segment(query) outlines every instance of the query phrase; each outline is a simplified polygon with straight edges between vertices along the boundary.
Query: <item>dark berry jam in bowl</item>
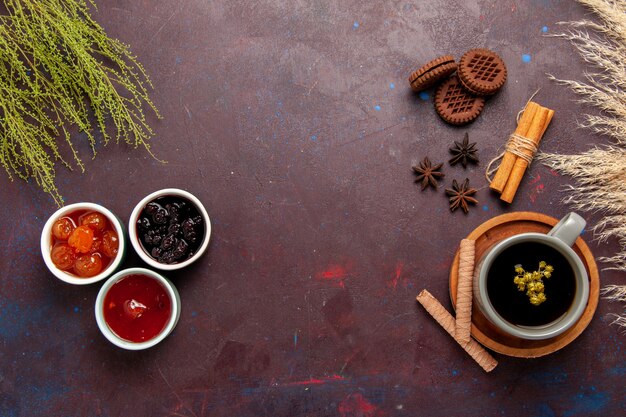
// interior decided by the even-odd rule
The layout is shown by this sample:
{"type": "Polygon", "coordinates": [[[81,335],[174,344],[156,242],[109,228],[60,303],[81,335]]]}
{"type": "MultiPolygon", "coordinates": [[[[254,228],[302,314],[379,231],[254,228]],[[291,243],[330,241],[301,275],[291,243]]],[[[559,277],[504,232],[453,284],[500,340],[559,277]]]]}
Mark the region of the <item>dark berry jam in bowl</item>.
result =
{"type": "Polygon", "coordinates": [[[40,242],[42,256],[47,267],[56,277],[65,282],[77,285],[91,284],[105,279],[117,270],[125,256],[125,232],[121,221],[111,211],[100,205],[86,202],[71,204],[63,207],[51,215],[43,227],[40,242]]]}
{"type": "Polygon", "coordinates": [[[95,305],[95,315],[98,326],[105,337],[112,343],[119,347],[129,350],[140,350],[149,348],[159,343],[171,333],[179,320],[181,303],[178,291],[171,282],[156,272],[143,268],[130,268],[119,272],[107,280],[99,291],[95,305]]]}
{"type": "Polygon", "coordinates": [[[138,254],[146,263],[155,268],[163,270],[174,270],[182,268],[196,261],[207,249],[211,232],[211,226],[208,214],[199,199],[190,193],[180,189],[169,188],[157,191],[149,195],[139,202],[132,212],[129,222],[129,234],[131,243],[138,254]]]}

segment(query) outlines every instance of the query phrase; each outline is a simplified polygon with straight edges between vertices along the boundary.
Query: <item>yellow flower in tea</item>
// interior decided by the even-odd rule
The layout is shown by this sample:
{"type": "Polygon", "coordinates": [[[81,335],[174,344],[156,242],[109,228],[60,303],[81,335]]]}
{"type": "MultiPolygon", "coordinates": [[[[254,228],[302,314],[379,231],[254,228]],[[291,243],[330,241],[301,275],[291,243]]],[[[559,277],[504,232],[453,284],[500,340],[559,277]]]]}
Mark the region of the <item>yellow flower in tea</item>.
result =
{"type": "Polygon", "coordinates": [[[544,270],[543,273],[545,277],[546,278],[550,278],[553,271],[554,270],[552,266],[548,265],[547,265],[544,270]]]}
{"type": "Polygon", "coordinates": [[[554,269],[551,265],[549,265],[544,261],[539,262],[539,269],[532,272],[526,272],[520,264],[515,265],[514,268],[516,275],[513,281],[518,288],[519,291],[525,291],[531,304],[538,306],[547,300],[545,293],[545,286],[542,279],[545,278],[550,278],[554,269]]]}

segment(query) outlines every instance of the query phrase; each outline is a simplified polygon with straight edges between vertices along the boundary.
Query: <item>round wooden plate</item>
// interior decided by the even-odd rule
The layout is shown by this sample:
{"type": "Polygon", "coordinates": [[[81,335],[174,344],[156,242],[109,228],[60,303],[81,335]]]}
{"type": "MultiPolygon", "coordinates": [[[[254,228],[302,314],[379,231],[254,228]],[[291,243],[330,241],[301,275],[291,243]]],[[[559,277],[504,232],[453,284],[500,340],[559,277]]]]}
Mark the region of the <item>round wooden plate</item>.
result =
{"type": "MultiPolygon", "coordinates": [[[[590,322],[598,305],[600,284],[599,279],[599,272],[593,256],[587,244],[579,237],[576,241],[573,249],[580,257],[587,271],[590,284],[590,291],[587,306],[580,319],[572,328],[560,335],[546,340],[522,340],[502,333],[493,326],[475,306],[473,307],[471,333],[476,340],[493,351],[510,356],[526,358],[533,358],[543,356],[557,351],[570,343],[583,332],[590,322]]],[[[530,212],[516,212],[498,216],[489,220],[478,227],[468,235],[467,239],[476,240],[475,256],[477,260],[491,247],[500,241],[510,236],[521,233],[532,232],[546,233],[559,221],[555,218],[538,213],[530,212]]],[[[450,292],[453,307],[456,308],[456,296],[458,279],[459,253],[457,249],[452,265],[449,278],[450,292]]]]}

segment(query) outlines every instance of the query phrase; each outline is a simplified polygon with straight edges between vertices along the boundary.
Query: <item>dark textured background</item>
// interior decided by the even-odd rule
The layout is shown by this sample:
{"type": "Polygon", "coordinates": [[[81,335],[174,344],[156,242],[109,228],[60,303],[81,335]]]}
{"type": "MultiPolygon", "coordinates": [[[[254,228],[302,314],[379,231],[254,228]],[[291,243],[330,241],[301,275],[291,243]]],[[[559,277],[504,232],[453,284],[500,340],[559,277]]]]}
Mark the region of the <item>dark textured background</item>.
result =
{"type": "MultiPolygon", "coordinates": [[[[543,36],[560,31],[555,22],[581,18],[586,11],[572,1],[288,1],[108,1],[99,1],[95,17],[111,35],[129,44],[155,82],[152,96],[165,119],[150,118],[156,133],[152,150],[169,163],[162,165],[143,152],[120,145],[103,148],[92,162],[85,144],[86,174],[58,171],[58,182],[67,202],[92,201],[106,205],[126,222],[135,203],[155,189],[172,186],[188,189],[203,201],[214,223],[208,255],[188,269],[170,274],[183,298],[182,316],[174,333],[163,344],[144,352],[128,352],[115,348],[99,333],[92,311],[99,285],[80,287],[62,284],[47,271],[40,257],[38,239],[43,222],[56,209],[50,199],[28,183],[1,178],[2,221],[0,225],[0,410],[2,416],[543,416],[624,416],[624,336],[609,322],[623,307],[603,300],[589,328],[568,347],[545,358],[525,360],[496,355],[501,365],[487,375],[415,304],[416,293],[426,287],[449,308],[447,273],[458,242],[482,222],[498,214],[519,210],[539,211],[559,218],[569,210],[560,203],[567,180],[534,163],[512,206],[504,206],[487,190],[483,169],[515,126],[515,115],[537,88],[542,88],[535,101],[557,111],[541,149],[569,153],[606,140],[573,127],[585,110],[568,90],[547,80],[546,73],[579,80],[585,67],[567,42],[543,36]],[[503,56],[509,68],[509,81],[474,124],[461,129],[447,126],[435,114],[429,95],[411,94],[406,78],[416,67],[440,54],[460,55],[472,47],[489,47],[503,56]],[[410,168],[425,156],[444,162],[452,140],[461,140],[465,131],[479,144],[481,163],[476,167],[445,166],[445,185],[467,176],[478,189],[480,204],[467,215],[449,212],[443,190],[420,192],[410,168]]],[[[596,256],[614,254],[618,244],[590,244],[596,256]]],[[[605,270],[601,283],[624,283],[624,274],[605,270]]],[[[131,253],[124,266],[143,265],[131,253]]]]}

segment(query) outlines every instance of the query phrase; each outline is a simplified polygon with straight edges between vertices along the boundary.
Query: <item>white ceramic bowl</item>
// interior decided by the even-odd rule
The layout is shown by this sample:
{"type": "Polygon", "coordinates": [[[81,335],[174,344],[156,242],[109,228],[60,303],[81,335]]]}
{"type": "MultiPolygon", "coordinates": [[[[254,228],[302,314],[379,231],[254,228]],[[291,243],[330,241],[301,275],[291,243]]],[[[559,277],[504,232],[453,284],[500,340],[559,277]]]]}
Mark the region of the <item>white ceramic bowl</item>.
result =
{"type": "Polygon", "coordinates": [[[67,283],[78,285],[84,285],[94,283],[104,279],[112,274],[119,266],[124,258],[126,249],[125,244],[125,235],[122,223],[109,209],[97,204],[84,202],[67,205],[63,207],[52,214],[45,224],[41,236],[40,243],[42,256],[47,267],[57,278],[67,283]],[[83,278],[57,268],[51,259],[52,237],[52,226],[56,220],[67,215],[77,210],[85,210],[98,212],[106,216],[114,228],[119,238],[119,247],[117,255],[103,271],[93,277],[83,278]]]}
{"type": "Polygon", "coordinates": [[[208,246],[211,233],[211,225],[209,215],[199,199],[189,192],[180,189],[172,188],[167,188],[151,193],[139,202],[132,211],[129,221],[129,236],[131,244],[142,260],[152,267],[157,269],[166,270],[175,270],[183,268],[198,260],[205,252],[208,246]],[[204,221],[205,231],[201,245],[192,257],[180,263],[167,264],[159,262],[148,254],[139,240],[137,229],[137,222],[141,212],[148,203],[160,197],[173,196],[183,198],[194,204],[204,221]]]}
{"type": "Polygon", "coordinates": [[[167,337],[174,329],[180,317],[181,306],[181,302],[179,294],[175,286],[167,279],[158,273],[144,268],[130,268],[118,272],[104,283],[99,292],[95,304],[95,315],[98,326],[103,335],[113,344],[121,348],[129,350],[143,350],[154,346],[167,337]],[[153,338],[143,342],[134,342],[123,339],[116,335],[109,327],[105,320],[103,310],[105,297],[111,287],[118,282],[129,275],[146,275],[156,280],[164,287],[170,298],[171,302],[171,315],[169,320],[161,332],[153,338]]]}

